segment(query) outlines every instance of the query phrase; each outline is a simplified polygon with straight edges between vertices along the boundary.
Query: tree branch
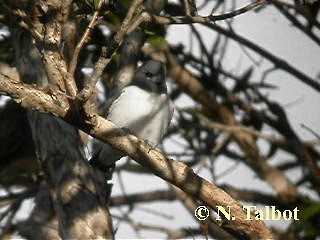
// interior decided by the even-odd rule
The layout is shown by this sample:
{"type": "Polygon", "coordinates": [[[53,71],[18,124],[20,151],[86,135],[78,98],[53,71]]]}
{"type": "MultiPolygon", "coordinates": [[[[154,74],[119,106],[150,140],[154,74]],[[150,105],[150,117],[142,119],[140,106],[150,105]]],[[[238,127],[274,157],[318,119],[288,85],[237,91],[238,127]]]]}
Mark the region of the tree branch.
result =
{"type": "Polygon", "coordinates": [[[281,69],[287,72],[296,77],[296,78],[309,86],[319,92],[320,90],[320,84],[315,80],[311,78],[304,73],[300,71],[289,63],[273,54],[261,47],[249,40],[235,33],[215,24],[216,25],[209,24],[205,24],[205,26],[226,36],[238,42],[267,59],[274,64],[276,68],[281,69]]]}
{"type": "Polygon", "coordinates": [[[193,16],[189,16],[177,17],[173,16],[167,17],[159,16],[155,15],[145,14],[145,17],[144,22],[152,22],[158,24],[164,25],[179,24],[184,24],[205,23],[212,24],[213,22],[225,20],[240,15],[249,11],[255,8],[266,4],[268,0],[259,0],[233,11],[227,13],[221,14],[214,14],[207,16],[197,16],[199,15],[193,16]]]}
{"type": "MultiPolygon", "coordinates": [[[[10,96],[14,99],[17,99],[17,103],[19,103],[22,107],[30,109],[34,109],[41,112],[46,113],[51,113],[56,116],[65,116],[67,113],[70,106],[69,105],[64,96],[61,99],[61,94],[56,94],[58,95],[52,94],[50,95],[44,92],[41,88],[34,86],[22,83],[19,79],[13,78],[7,74],[0,73],[0,94],[6,94],[10,96]],[[37,99],[37,104],[34,103],[35,99],[37,99]],[[26,95],[26,91],[28,94],[26,95]]],[[[15,75],[12,76],[15,77],[15,75]]]]}
{"type": "Polygon", "coordinates": [[[78,43],[74,50],[74,52],[71,61],[69,65],[68,71],[70,72],[71,76],[75,76],[74,75],[77,65],[78,59],[80,52],[83,47],[89,40],[92,32],[94,28],[97,23],[98,18],[99,14],[101,8],[104,3],[104,0],[99,0],[99,2],[92,16],[92,18],[86,29],[78,43]]]}
{"type": "MultiPolygon", "coordinates": [[[[228,221],[224,223],[227,228],[237,232],[242,235],[252,238],[268,238],[272,239],[272,235],[263,222],[254,220],[250,221],[245,220],[246,214],[239,203],[213,184],[198,176],[188,166],[183,163],[168,159],[159,152],[155,150],[150,146],[133,135],[121,129],[117,128],[114,124],[99,116],[95,115],[87,115],[83,118],[76,118],[66,114],[67,110],[61,116],[65,120],[94,137],[99,139],[124,152],[133,159],[150,170],[156,175],[180,188],[188,194],[204,202],[212,209],[216,209],[216,206],[222,206],[224,207],[231,206],[233,210],[233,214],[237,219],[233,221],[228,221]]],[[[10,94],[6,90],[15,88],[13,83],[3,84],[7,79],[0,75],[0,92],[10,94]]],[[[35,108],[41,101],[38,96],[33,95],[28,102],[24,106],[30,108],[35,108]]],[[[25,95],[30,95],[33,89],[22,84],[19,91],[25,95]]],[[[20,95],[14,94],[13,90],[12,95],[15,101],[21,102],[20,95]]],[[[49,108],[53,110],[52,114],[59,115],[55,108],[49,108]]],[[[51,99],[49,95],[43,97],[51,99]]],[[[48,109],[47,107],[38,110],[48,109]]]]}
{"type": "MultiPolygon", "coordinates": [[[[182,67],[174,55],[170,51],[167,46],[162,49],[166,55],[169,66],[169,76],[196,101],[202,104],[205,112],[211,116],[217,118],[221,123],[232,126],[237,126],[238,124],[232,112],[227,108],[219,103],[213,98],[209,94],[199,81],[187,70],[182,67]]],[[[299,200],[299,195],[295,186],[290,182],[288,178],[279,171],[271,167],[261,155],[253,137],[249,133],[243,132],[234,132],[233,137],[245,154],[248,165],[255,169],[259,176],[264,179],[275,189],[283,201],[294,202],[299,200]]]]}
{"type": "Polygon", "coordinates": [[[87,101],[90,97],[99,79],[102,75],[104,69],[109,63],[116,52],[118,48],[123,42],[126,35],[130,33],[128,30],[130,29],[131,25],[134,20],[134,13],[137,9],[143,2],[143,0],[139,0],[134,2],[131,6],[126,16],[121,25],[120,29],[108,45],[107,47],[102,47],[102,53],[95,65],[93,74],[90,80],[85,85],[83,89],[77,94],[77,99],[83,102],[87,101]]]}

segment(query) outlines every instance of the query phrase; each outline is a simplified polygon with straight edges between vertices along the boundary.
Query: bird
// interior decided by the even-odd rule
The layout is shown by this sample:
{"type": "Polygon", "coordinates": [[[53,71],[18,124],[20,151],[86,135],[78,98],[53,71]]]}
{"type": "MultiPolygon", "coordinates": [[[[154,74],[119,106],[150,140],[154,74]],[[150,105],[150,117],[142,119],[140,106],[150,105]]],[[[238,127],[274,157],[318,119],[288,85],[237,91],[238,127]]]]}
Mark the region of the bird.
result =
{"type": "MultiPolygon", "coordinates": [[[[130,84],[122,88],[121,92],[113,94],[112,101],[106,113],[106,118],[121,128],[125,128],[148,143],[155,148],[160,142],[167,130],[173,115],[174,107],[168,95],[166,83],[166,67],[162,62],[153,60],[148,60],[138,68],[130,84]]],[[[102,168],[107,169],[114,166],[115,162],[126,154],[105,143],[99,142],[93,145],[93,156],[90,161],[90,164],[102,168]]]]}

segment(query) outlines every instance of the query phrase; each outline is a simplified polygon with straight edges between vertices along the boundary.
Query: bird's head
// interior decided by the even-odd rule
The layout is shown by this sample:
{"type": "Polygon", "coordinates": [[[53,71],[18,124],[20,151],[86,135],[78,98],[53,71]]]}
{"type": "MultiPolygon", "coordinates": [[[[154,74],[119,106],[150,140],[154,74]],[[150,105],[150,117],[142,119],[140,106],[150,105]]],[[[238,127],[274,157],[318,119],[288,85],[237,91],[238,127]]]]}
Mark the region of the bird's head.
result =
{"type": "Polygon", "coordinates": [[[145,90],[155,93],[166,93],[167,89],[165,81],[166,75],[166,68],[164,64],[158,61],[153,60],[149,60],[146,62],[138,69],[132,82],[132,85],[135,85],[145,90]]]}

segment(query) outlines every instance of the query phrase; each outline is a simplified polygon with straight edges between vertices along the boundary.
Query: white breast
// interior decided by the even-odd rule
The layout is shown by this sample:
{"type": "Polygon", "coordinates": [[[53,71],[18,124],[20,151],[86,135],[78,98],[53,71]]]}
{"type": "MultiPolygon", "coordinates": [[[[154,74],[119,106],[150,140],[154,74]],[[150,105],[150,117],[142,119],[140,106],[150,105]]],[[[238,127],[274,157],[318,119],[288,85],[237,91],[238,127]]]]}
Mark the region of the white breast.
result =
{"type": "Polygon", "coordinates": [[[160,141],[163,135],[166,131],[171,118],[173,109],[166,94],[157,94],[151,93],[134,86],[130,86],[125,88],[117,100],[114,101],[110,107],[107,118],[118,126],[127,128],[140,138],[148,141],[151,145],[156,146],[160,141]]]}

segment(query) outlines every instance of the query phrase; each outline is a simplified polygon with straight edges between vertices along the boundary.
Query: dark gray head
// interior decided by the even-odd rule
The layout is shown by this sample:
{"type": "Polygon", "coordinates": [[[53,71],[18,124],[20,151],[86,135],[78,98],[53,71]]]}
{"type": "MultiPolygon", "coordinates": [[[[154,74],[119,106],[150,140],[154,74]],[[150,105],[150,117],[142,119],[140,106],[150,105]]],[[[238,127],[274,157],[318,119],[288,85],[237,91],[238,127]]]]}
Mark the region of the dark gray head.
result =
{"type": "Polygon", "coordinates": [[[158,61],[150,60],[149,60],[143,64],[137,71],[133,80],[131,84],[153,93],[166,93],[167,89],[165,80],[166,76],[166,68],[164,64],[158,61]]]}

